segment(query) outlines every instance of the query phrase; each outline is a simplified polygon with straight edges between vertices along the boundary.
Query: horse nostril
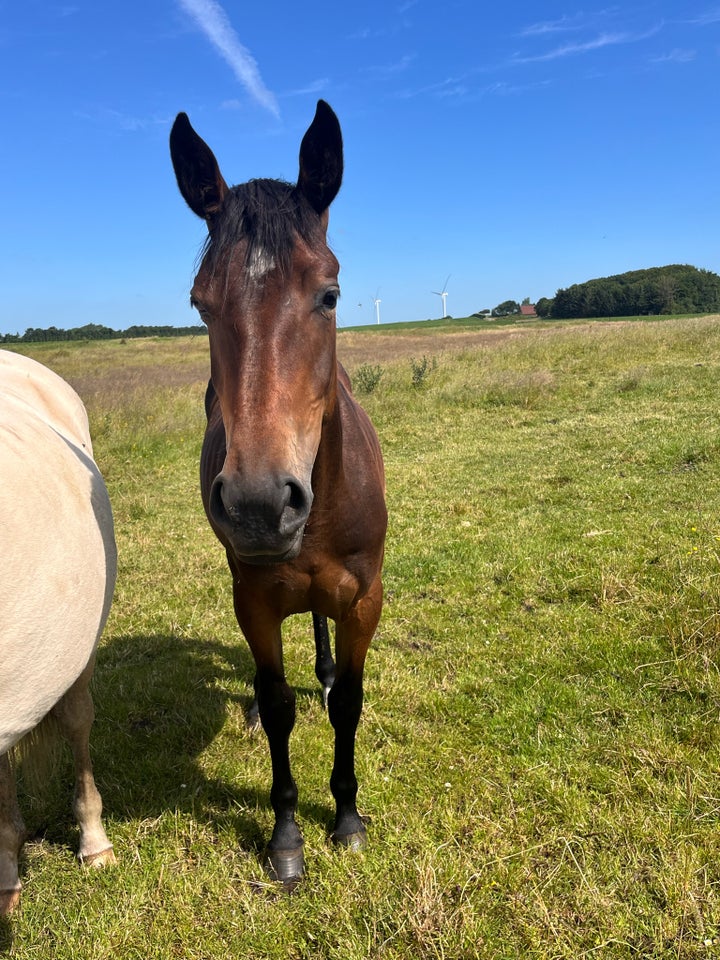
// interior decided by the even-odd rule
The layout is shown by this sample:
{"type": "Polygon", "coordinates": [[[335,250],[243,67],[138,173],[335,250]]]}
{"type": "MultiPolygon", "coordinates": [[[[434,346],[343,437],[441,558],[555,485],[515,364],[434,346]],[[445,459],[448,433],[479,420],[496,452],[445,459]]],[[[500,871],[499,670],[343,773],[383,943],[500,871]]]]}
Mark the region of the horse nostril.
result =
{"type": "Polygon", "coordinates": [[[284,504],[280,516],[280,530],[283,535],[290,535],[298,530],[306,521],[309,514],[312,501],[312,494],[298,481],[292,478],[288,478],[285,483],[283,493],[284,504]]]}
{"type": "Polygon", "coordinates": [[[219,475],[214,481],[211,487],[208,505],[208,512],[211,519],[217,523],[221,523],[229,518],[224,503],[222,495],[223,485],[223,480],[219,475]]]}
{"type": "Polygon", "coordinates": [[[297,482],[291,480],[286,483],[286,490],[287,498],[286,507],[295,512],[303,512],[307,508],[308,498],[301,485],[297,482]]]}

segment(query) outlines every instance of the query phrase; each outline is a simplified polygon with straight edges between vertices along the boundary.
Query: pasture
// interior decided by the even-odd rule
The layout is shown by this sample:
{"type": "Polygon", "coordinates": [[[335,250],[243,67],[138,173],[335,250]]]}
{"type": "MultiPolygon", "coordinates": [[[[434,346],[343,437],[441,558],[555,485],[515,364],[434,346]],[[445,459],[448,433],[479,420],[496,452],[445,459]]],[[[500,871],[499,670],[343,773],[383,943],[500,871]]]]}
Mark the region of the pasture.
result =
{"type": "Polygon", "coordinates": [[[368,849],[359,855],[330,846],[332,734],[314,677],[310,616],[286,622],[287,677],[299,693],[291,750],[306,844],[307,875],[291,896],[281,894],[262,872],[262,844],[272,828],[269,757],[265,737],[247,731],[243,713],[252,698],[252,661],[235,624],[225,558],[202,513],[197,480],[208,364],[206,338],[26,346],[25,351],[68,379],[87,404],[96,456],[113,502],[119,557],[118,586],[94,675],[93,764],[119,866],[103,871],[82,871],[73,861],[76,832],[69,810],[70,760],[62,758],[66,775],[21,801],[32,836],[23,856],[23,906],[0,930],[0,951],[17,958],[184,958],[338,958],[691,958],[720,956],[720,747],[718,743],[720,615],[720,317],[643,323],[588,323],[438,332],[339,332],[338,353],[352,375],[366,363],[383,368],[374,392],[360,398],[378,428],[386,463],[390,522],[385,568],[386,607],[367,661],[364,708],[356,746],[360,809],[370,819],[368,849]],[[412,371],[423,356],[431,361],[415,384],[412,371]]]}

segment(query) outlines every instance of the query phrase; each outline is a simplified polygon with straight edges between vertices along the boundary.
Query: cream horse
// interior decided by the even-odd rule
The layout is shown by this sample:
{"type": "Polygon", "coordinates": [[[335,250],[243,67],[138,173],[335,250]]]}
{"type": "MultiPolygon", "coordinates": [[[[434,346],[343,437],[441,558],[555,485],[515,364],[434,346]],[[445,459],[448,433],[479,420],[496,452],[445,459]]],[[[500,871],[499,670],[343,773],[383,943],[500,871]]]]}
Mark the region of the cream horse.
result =
{"type": "Polygon", "coordinates": [[[89,688],[97,643],[109,612],[116,575],[116,552],[111,509],[104,481],[93,459],[86,412],[79,397],[65,381],[37,362],[7,351],[0,351],[0,916],[9,913],[19,901],[18,855],[23,842],[24,826],[18,805],[10,751],[46,718],[52,718],[72,747],[76,779],[73,811],[80,828],[79,861],[97,866],[114,861],[112,848],[101,822],[102,802],[93,778],[89,749],[89,736],[94,714],[89,688]]]}

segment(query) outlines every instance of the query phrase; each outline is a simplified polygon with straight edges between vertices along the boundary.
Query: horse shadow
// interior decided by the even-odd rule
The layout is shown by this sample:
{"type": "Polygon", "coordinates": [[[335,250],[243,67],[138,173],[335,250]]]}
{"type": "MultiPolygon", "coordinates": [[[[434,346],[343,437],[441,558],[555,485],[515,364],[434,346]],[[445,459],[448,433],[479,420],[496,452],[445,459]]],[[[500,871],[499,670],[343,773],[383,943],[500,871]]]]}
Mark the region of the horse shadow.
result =
{"type": "MultiPolygon", "coordinates": [[[[234,646],[163,633],[118,636],[99,648],[92,689],[96,708],[96,718],[91,737],[91,752],[105,817],[121,821],[153,819],[170,810],[191,814],[195,819],[212,826],[218,820],[218,810],[230,825],[242,849],[260,855],[264,849],[265,831],[250,811],[270,808],[270,772],[266,787],[244,786],[207,776],[197,758],[225,726],[230,707],[239,703],[246,715],[253,697],[230,692],[239,676],[251,686],[255,668],[250,652],[241,640],[234,646]]],[[[69,813],[68,794],[72,787],[72,774],[70,768],[49,787],[50,793],[26,819],[32,838],[72,847],[75,826],[69,813]]],[[[331,806],[299,801],[298,813],[302,818],[329,827],[333,813],[331,806]]],[[[298,697],[321,697],[320,689],[297,688],[298,697]]],[[[238,741],[237,762],[242,763],[243,740],[238,741]]],[[[4,938],[0,927],[0,950],[4,938]]]]}

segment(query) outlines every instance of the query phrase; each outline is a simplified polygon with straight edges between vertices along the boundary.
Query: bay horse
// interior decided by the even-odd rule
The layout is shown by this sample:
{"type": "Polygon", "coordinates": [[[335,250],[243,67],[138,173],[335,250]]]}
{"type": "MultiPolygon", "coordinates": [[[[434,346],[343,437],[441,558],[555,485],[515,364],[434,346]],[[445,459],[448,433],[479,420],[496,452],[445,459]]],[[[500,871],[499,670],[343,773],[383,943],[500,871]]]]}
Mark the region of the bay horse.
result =
{"type": "Polygon", "coordinates": [[[18,857],[25,836],[10,754],[43,720],[52,720],[73,748],[75,772],[74,814],[80,829],[79,858],[83,864],[99,866],[114,861],[114,853],[101,822],[102,802],[93,777],[88,741],[94,714],[89,686],[98,641],[108,615],[116,576],[116,553],[112,513],[105,484],[94,461],[86,411],[79,397],[65,381],[38,362],[8,351],[0,351],[0,646],[0,916],[9,914],[20,900],[18,857]]]}
{"type": "Polygon", "coordinates": [[[362,707],[364,663],[382,608],[381,571],[387,522],[384,471],[379,442],[369,419],[351,394],[350,380],[335,355],[339,265],[326,240],[329,207],[340,187],[343,168],[342,136],[337,116],[322,99],[301,143],[297,184],[259,178],[229,189],[210,148],[193,129],[185,113],[177,115],[170,137],[171,157],[180,192],[192,211],[207,222],[208,236],[190,299],[208,328],[211,376],[206,396],[207,423],[200,463],[202,501],[210,524],[225,550],[232,577],[235,615],[254,657],[256,704],[269,743],[272,771],[271,802],[276,819],[267,850],[266,867],[273,878],[291,884],[304,873],[303,839],[295,818],[298,793],[290,767],[289,740],[295,720],[295,695],[285,679],[281,622],[293,613],[312,612],[315,629],[317,675],[327,689],[328,714],[336,736],[330,785],[337,809],[331,839],[356,850],[366,843],[366,827],[356,808],[355,738],[362,707]],[[327,617],[335,621],[335,667],[328,647],[327,617]]]}

